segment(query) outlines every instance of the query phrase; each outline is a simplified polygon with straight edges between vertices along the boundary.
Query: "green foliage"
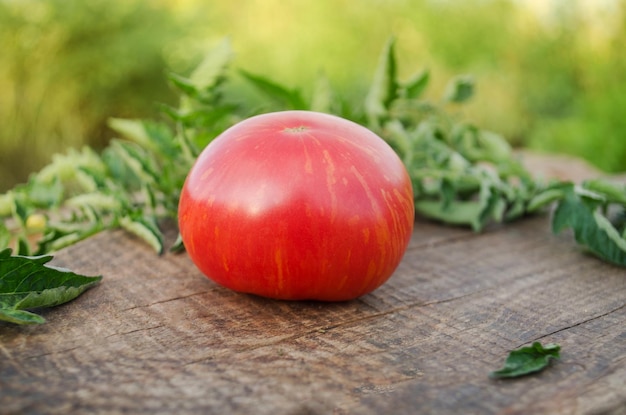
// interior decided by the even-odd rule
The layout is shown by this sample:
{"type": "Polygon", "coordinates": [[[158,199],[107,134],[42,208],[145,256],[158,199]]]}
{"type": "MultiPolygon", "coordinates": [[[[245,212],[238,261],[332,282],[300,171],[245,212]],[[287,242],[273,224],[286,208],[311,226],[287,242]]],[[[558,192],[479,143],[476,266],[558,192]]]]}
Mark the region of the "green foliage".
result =
{"type": "Polygon", "coordinates": [[[365,125],[388,142],[403,160],[413,183],[416,211],[423,216],[449,224],[468,226],[479,232],[490,224],[508,222],[537,212],[555,202],[557,206],[552,229],[557,232],[566,227],[573,227],[578,242],[600,258],[625,266],[626,241],[622,221],[616,225],[608,219],[609,204],[623,210],[626,206],[626,189],[599,180],[591,181],[579,188],[569,183],[544,184],[536,181],[514,157],[510,145],[500,136],[458,119],[445,110],[447,106],[456,107],[469,99],[474,91],[472,78],[465,76],[452,78],[442,93],[441,106],[420,97],[430,81],[428,72],[419,71],[404,81],[399,76],[394,40],[390,39],[384,47],[370,89],[359,106],[331,106],[331,96],[342,102],[322,77],[308,104],[299,90],[291,89],[265,77],[230,69],[232,55],[228,41],[217,44],[189,77],[171,74],[170,79],[182,96],[178,108],[163,106],[170,122],[111,119],[110,126],[124,138],[113,139],[100,155],[90,149],[56,156],[51,164],[32,176],[28,183],[17,187],[0,198],[0,215],[9,219],[0,231],[0,240],[10,243],[13,239],[20,255],[29,255],[34,233],[44,233],[37,241],[36,254],[44,254],[68,246],[105,229],[122,228],[141,238],[160,254],[165,249],[159,224],[164,219],[176,220],[179,197],[186,175],[201,150],[221,132],[241,119],[263,112],[300,108],[324,107],[333,113],[365,125]],[[236,72],[264,97],[265,105],[259,107],[234,95],[226,87],[233,77],[236,72]]]}
{"type": "MultiPolygon", "coordinates": [[[[478,232],[490,223],[514,220],[529,213],[528,204],[542,189],[513,157],[510,147],[502,137],[450,117],[448,113],[425,100],[403,93],[403,85],[413,86],[413,81],[403,82],[398,77],[396,57],[393,39],[385,45],[371,86],[365,102],[366,125],[392,145],[403,161],[413,182],[416,211],[421,215],[447,223],[470,226],[478,232]]],[[[468,101],[473,93],[473,81],[469,76],[453,77],[443,92],[443,102],[458,104],[468,101]]],[[[408,79],[419,79],[420,89],[426,88],[428,81],[422,71],[408,79]]]]}
{"type": "Polygon", "coordinates": [[[538,342],[534,342],[531,346],[524,347],[511,351],[504,364],[503,368],[491,373],[491,378],[514,378],[538,372],[546,368],[551,359],[560,359],[560,346],[556,344],[548,344],[545,346],[538,342]]]}
{"type": "Polygon", "coordinates": [[[162,109],[170,118],[169,122],[120,119],[111,119],[109,126],[123,137],[113,139],[100,154],[87,147],[80,152],[73,151],[53,157],[53,162],[37,173],[32,175],[28,183],[16,187],[2,197],[0,203],[0,216],[10,218],[11,227],[3,226],[3,234],[12,234],[17,243],[18,254],[30,255],[33,236],[40,232],[34,252],[39,255],[56,251],[106,229],[122,228],[145,240],[158,254],[164,251],[163,236],[158,223],[165,219],[176,220],[178,200],[186,175],[201,149],[220,132],[247,114],[238,115],[238,106],[225,100],[222,89],[228,65],[232,57],[229,42],[223,42],[213,49],[190,77],[171,75],[170,80],[181,92],[180,105],[175,108],[166,106],[162,109]],[[34,230],[29,224],[39,216],[44,225],[34,230]]]}
{"type": "Polygon", "coordinates": [[[626,212],[626,186],[615,185],[604,181],[595,180],[584,183],[580,188],[570,184],[559,186],[564,195],[554,214],[552,225],[554,233],[558,233],[567,228],[572,228],[577,242],[583,247],[604,260],[622,266],[626,266],[626,225],[624,221],[624,212],[626,212]],[[612,206],[617,209],[617,213],[611,211],[612,206]]]}
{"type": "MultiPolygon", "coordinates": [[[[626,10],[626,0],[615,0],[602,17],[581,8],[582,2],[573,2],[547,19],[529,12],[527,3],[508,0],[469,0],[465,2],[409,0],[403,2],[364,0],[357,7],[346,1],[288,2],[156,2],[110,0],[68,3],[60,0],[24,1],[0,0],[0,172],[0,190],[8,189],[48,162],[51,154],[85,144],[100,149],[107,145],[111,132],[105,127],[108,117],[143,118],[152,114],[155,101],[173,105],[175,98],[164,82],[166,62],[182,74],[198,60],[206,43],[230,33],[242,67],[254,69],[246,74],[299,87],[286,90],[280,99],[294,108],[309,106],[315,96],[315,106],[358,118],[364,110],[356,107],[367,87],[379,44],[393,32],[403,42],[394,49],[404,62],[397,75],[406,80],[402,94],[429,94],[411,74],[428,74],[431,91],[440,91],[453,73],[472,73],[479,98],[462,106],[463,116],[486,129],[500,132],[512,145],[523,145],[544,151],[566,152],[584,157],[607,171],[626,171],[625,109],[626,59],[621,50],[626,31],[623,17],[626,10]],[[317,89],[332,85],[343,93],[330,99],[317,89]],[[426,63],[430,70],[416,70],[426,63]]],[[[245,75],[231,81],[230,87],[260,108],[267,104],[253,91],[245,75]]]]}
{"type": "Polygon", "coordinates": [[[33,257],[12,256],[10,249],[0,250],[0,320],[18,324],[40,324],[45,322],[44,318],[27,310],[59,305],[72,300],[100,281],[102,277],[89,277],[76,274],[67,270],[45,265],[53,258],[49,256],[33,257]]]}

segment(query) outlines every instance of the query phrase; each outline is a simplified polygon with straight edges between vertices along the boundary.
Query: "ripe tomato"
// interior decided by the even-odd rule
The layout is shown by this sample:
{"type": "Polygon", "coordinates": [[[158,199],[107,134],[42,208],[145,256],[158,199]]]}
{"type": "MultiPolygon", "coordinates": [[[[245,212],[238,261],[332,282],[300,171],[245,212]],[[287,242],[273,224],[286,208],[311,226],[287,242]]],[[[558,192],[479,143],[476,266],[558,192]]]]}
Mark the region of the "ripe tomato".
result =
{"type": "Polygon", "coordinates": [[[225,131],[205,148],[191,170],[183,187],[179,207],[179,227],[184,244],[193,262],[210,279],[233,290],[278,299],[336,301],[353,299],[376,289],[392,275],[404,254],[413,230],[414,210],[412,185],[405,167],[394,151],[377,135],[356,123],[331,115],[305,111],[284,111],[256,116],[243,121],[225,131]]]}

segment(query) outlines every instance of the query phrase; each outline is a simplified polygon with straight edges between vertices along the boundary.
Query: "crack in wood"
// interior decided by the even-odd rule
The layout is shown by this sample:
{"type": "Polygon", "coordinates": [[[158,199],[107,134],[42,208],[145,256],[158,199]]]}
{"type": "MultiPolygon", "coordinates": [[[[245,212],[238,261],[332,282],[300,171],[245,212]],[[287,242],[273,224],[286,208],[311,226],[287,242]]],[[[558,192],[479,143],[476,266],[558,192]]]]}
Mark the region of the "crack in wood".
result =
{"type": "Polygon", "coordinates": [[[179,296],[172,298],[161,300],[146,304],[137,305],[123,309],[119,310],[121,312],[125,312],[143,308],[148,308],[157,305],[185,299],[190,298],[195,296],[204,295],[218,288],[216,288],[203,291],[189,294],[184,296],[179,296]]]}
{"type": "Polygon", "coordinates": [[[67,353],[80,348],[84,346],[76,346],[74,347],[68,348],[66,349],[56,350],[48,352],[30,356],[25,357],[21,359],[18,360],[22,361],[32,359],[37,359],[48,356],[56,354],[60,354],[67,353]]]}
{"type": "Polygon", "coordinates": [[[593,317],[586,319],[575,324],[569,325],[560,329],[551,332],[519,345],[514,348],[518,348],[527,345],[527,344],[539,341],[547,337],[554,336],[554,335],[577,327],[607,316],[611,314],[626,308],[626,304],[622,304],[622,305],[614,309],[593,317]]]}
{"type": "Polygon", "coordinates": [[[144,331],[148,331],[160,328],[167,327],[165,324],[159,324],[159,325],[148,327],[143,327],[136,329],[124,332],[115,333],[105,336],[104,339],[108,339],[112,337],[121,336],[123,336],[135,333],[144,331]]]}

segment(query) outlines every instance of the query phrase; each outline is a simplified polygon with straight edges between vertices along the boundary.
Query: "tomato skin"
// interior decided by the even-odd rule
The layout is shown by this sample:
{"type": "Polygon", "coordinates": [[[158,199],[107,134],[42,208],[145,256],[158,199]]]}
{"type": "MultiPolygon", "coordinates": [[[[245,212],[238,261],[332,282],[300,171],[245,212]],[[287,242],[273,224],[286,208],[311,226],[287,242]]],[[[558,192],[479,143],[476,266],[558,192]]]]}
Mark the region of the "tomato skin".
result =
{"type": "Polygon", "coordinates": [[[394,151],[379,137],[362,126],[335,116],[307,111],[286,111],[255,116],[234,125],[210,143],[199,156],[184,184],[179,205],[179,227],[184,244],[192,260],[205,275],[219,284],[234,290],[277,299],[335,301],[350,300],[371,292],[385,282],[397,267],[408,245],[413,230],[414,208],[412,185],[406,169],[394,151]]]}

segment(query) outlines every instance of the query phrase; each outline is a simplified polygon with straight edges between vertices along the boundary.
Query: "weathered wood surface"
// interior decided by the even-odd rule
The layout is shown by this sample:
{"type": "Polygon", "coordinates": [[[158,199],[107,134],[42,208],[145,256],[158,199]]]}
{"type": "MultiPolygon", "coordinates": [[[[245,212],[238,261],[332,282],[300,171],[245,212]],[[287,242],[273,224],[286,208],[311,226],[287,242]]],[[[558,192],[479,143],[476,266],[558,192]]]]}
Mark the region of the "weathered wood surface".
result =
{"type": "Polygon", "coordinates": [[[376,292],[347,303],[280,302],[229,292],[203,277],[184,254],[156,257],[149,248],[122,232],[107,232],[57,254],[54,263],[83,273],[104,275],[103,283],[67,305],[44,311],[48,322],[42,326],[18,327],[0,323],[0,413],[33,414],[43,413],[304,414],[626,414],[626,271],[581,253],[568,234],[552,236],[547,215],[479,233],[418,221],[407,254],[394,276],[376,292]],[[488,379],[489,372],[500,367],[509,350],[537,341],[560,343],[563,357],[541,374],[509,381],[488,379]]]}

